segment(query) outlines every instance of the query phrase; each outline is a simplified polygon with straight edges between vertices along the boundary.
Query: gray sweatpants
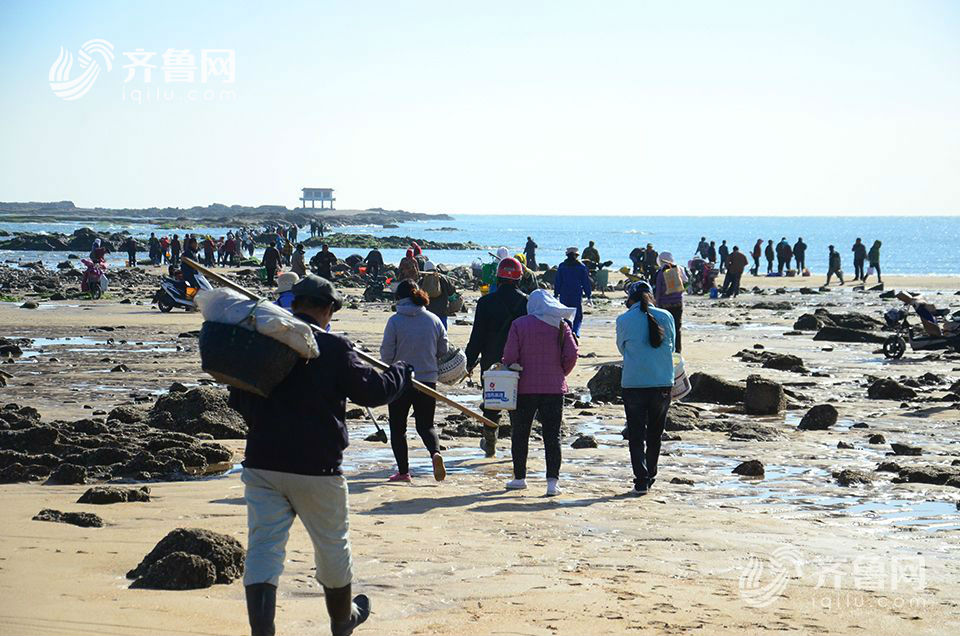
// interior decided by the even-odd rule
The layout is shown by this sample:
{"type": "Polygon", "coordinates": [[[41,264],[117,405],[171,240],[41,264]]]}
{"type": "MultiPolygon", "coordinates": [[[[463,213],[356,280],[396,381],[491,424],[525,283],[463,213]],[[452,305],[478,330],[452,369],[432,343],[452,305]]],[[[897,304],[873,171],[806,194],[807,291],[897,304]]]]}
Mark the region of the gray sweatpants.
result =
{"type": "Polygon", "coordinates": [[[270,583],[276,586],[284,568],[285,548],[294,517],[299,516],[312,541],[315,553],[316,577],[323,586],[331,588],[344,587],[352,582],[352,559],[349,535],[347,482],[343,476],[312,476],[258,469],[244,468],[242,475],[248,512],[248,544],[243,585],[270,583]]]}

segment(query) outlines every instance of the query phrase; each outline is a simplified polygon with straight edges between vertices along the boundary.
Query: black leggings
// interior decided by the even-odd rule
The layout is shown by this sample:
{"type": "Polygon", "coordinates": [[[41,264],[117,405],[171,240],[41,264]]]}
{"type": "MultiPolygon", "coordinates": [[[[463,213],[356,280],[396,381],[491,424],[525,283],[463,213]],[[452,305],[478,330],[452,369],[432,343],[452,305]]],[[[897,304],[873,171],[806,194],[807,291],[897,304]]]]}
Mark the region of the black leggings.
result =
{"type": "Polygon", "coordinates": [[[629,436],[629,446],[635,486],[645,489],[653,485],[657,474],[662,435],[664,431],[666,419],[671,400],[672,387],[654,388],[624,388],[622,391],[629,436]]]}
{"type": "Polygon", "coordinates": [[[562,457],[560,439],[563,405],[563,394],[520,394],[518,398],[517,409],[509,412],[511,424],[511,451],[515,479],[525,479],[529,440],[533,420],[538,413],[542,428],[546,459],[546,478],[551,479],[558,479],[562,457]]]}
{"type": "MultiPolygon", "coordinates": [[[[436,400],[431,397],[417,391],[411,385],[397,398],[388,405],[391,444],[398,468],[399,473],[409,473],[408,448],[406,437],[408,413],[413,408],[417,431],[431,456],[437,453],[439,449],[439,439],[434,423],[436,400]]],[[[437,383],[423,383],[431,388],[435,388],[437,383]]]]}
{"type": "Polygon", "coordinates": [[[669,312],[673,316],[675,325],[675,353],[681,353],[681,336],[682,316],[683,308],[682,304],[677,304],[675,305],[667,305],[661,308],[669,312]]]}

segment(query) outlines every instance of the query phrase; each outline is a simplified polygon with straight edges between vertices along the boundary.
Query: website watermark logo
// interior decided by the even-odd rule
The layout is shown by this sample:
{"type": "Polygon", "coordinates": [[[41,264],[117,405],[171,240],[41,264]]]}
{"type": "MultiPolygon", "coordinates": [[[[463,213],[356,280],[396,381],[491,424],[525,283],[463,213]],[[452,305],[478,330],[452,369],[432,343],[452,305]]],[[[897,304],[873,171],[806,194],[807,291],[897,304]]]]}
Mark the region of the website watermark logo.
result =
{"type": "Polygon", "coordinates": [[[56,96],[67,101],[78,100],[90,91],[105,66],[107,72],[111,71],[114,58],[114,45],[104,39],[92,39],[84,43],[79,50],[77,58],[78,65],[82,70],[79,75],[71,78],[74,62],[74,56],[69,50],[61,46],[59,55],[50,67],[48,77],[51,89],[56,96]]]}
{"type": "Polygon", "coordinates": [[[922,556],[900,555],[890,557],[866,556],[820,560],[816,562],[805,560],[795,548],[785,546],[776,549],[764,557],[752,555],[747,559],[738,581],[739,594],[742,602],[749,607],[764,608],[773,605],[788,589],[793,581],[813,591],[809,596],[810,602],[822,610],[841,609],[847,611],[908,608],[923,609],[932,602],[926,594],[927,577],[925,560],[922,556]]]}
{"type": "Polygon", "coordinates": [[[753,607],[766,607],[772,604],[786,589],[790,575],[800,578],[803,574],[802,566],[803,562],[799,553],[790,547],[781,547],[776,549],[764,560],[752,554],[739,579],[738,586],[741,600],[747,605],[753,607]]]}
{"type": "MultiPolygon", "coordinates": [[[[121,99],[136,104],[181,101],[233,101],[237,97],[233,88],[237,75],[237,57],[234,49],[218,48],[202,48],[198,53],[188,48],[169,48],[161,52],[136,48],[119,54],[127,61],[121,66],[124,71],[121,99]]],[[[87,94],[103,71],[111,72],[115,56],[113,44],[103,39],[93,39],[84,43],[77,56],[78,65],[82,71],[78,76],[73,73],[74,55],[64,47],[49,69],[49,81],[51,89],[56,96],[68,101],[78,100],[87,94]]]]}

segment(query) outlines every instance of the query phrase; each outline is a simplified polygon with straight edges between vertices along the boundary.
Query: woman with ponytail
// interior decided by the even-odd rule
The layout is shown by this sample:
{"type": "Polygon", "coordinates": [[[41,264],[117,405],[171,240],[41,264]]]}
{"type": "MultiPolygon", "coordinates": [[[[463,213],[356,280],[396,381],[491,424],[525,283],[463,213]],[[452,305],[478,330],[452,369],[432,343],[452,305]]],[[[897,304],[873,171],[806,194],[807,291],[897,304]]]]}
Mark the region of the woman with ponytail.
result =
{"type": "MultiPolygon", "coordinates": [[[[448,345],[446,330],[437,316],[425,309],[431,299],[414,281],[405,280],[399,284],[396,292],[397,313],[387,320],[380,351],[382,360],[389,365],[401,361],[413,366],[415,379],[435,389],[439,371],[437,359],[447,353],[448,345]]],[[[398,468],[397,473],[390,477],[390,481],[410,482],[410,475],[406,435],[408,415],[412,406],[416,425],[416,429],[432,458],[434,478],[441,482],[445,477],[445,468],[439,450],[439,439],[434,423],[436,404],[435,399],[417,391],[411,385],[388,406],[391,443],[398,468]]]]}
{"type": "Polygon", "coordinates": [[[671,397],[674,375],[673,357],[676,334],[673,316],[666,311],[655,307],[652,288],[646,281],[639,281],[627,287],[627,311],[616,320],[617,347],[623,356],[622,389],[629,439],[629,445],[634,477],[634,494],[645,495],[655,481],[661,441],[671,397]]]}

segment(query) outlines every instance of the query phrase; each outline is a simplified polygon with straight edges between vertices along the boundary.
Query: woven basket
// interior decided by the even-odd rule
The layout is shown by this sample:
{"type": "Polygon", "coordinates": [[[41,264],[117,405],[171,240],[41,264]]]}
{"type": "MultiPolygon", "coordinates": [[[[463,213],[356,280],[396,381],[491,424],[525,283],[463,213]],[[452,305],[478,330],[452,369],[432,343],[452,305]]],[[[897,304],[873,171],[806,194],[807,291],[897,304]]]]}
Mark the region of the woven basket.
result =
{"type": "Polygon", "coordinates": [[[250,392],[265,398],[286,378],[301,358],[297,352],[279,341],[236,325],[205,321],[200,331],[199,342],[202,368],[216,380],[230,386],[250,392]]]}

